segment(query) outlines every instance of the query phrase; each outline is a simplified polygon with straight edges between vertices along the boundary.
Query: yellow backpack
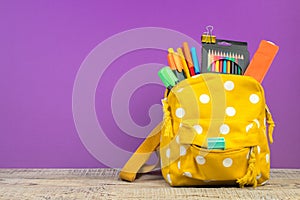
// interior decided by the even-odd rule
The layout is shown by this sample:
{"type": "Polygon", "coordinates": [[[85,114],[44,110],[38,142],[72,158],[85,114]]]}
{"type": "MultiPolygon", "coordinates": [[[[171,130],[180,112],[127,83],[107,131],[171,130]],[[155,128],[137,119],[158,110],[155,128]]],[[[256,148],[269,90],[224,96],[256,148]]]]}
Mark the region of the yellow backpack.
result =
{"type": "Polygon", "coordinates": [[[137,174],[153,170],[154,165],[150,166],[145,165],[152,152],[159,149],[161,170],[164,178],[171,186],[225,185],[233,185],[238,183],[240,187],[247,185],[257,186],[262,185],[269,179],[270,165],[270,153],[268,141],[273,142],[272,134],[274,125],[270,112],[266,105],[263,87],[252,77],[236,75],[205,73],[183,80],[170,90],[166,92],[165,97],[162,101],[164,114],[163,122],[157,126],[141,145],[125,165],[120,173],[120,178],[129,181],[133,181],[137,174]],[[268,123],[268,137],[266,129],[268,123]]]}

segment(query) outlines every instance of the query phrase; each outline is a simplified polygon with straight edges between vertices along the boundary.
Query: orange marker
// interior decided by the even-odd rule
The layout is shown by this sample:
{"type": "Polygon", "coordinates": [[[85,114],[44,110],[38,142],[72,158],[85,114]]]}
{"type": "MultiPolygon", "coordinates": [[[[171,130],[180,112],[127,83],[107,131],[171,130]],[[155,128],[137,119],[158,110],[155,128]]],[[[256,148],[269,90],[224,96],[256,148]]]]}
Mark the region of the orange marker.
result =
{"type": "Polygon", "coordinates": [[[190,49],[187,42],[183,42],[183,49],[184,53],[187,63],[189,70],[191,76],[194,76],[195,74],[194,66],[190,52],[190,49]]]}
{"type": "Polygon", "coordinates": [[[178,54],[179,53],[175,53],[173,48],[169,48],[168,50],[170,54],[171,53],[173,57],[173,58],[177,71],[182,72],[183,66],[182,68],[181,60],[178,54]]]}
{"type": "Polygon", "coordinates": [[[186,78],[190,78],[190,75],[189,70],[187,65],[186,60],[184,56],[183,52],[181,48],[177,48],[177,51],[181,60],[181,62],[185,76],[186,78]]]}
{"type": "Polygon", "coordinates": [[[263,80],[277,53],[279,49],[279,47],[273,43],[265,40],[262,40],[250,63],[245,72],[244,75],[251,76],[261,83],[263,80]]]}
{"type": "Polygon", "coordinates": [[[168,51],[169,52],[168,56],[168,60],[170,67],[175,75],[176,75],[179,80],[180,81],[185,79],[184,75],[183,74],[181,62],[179,55],[176,53],[175,53],[173,48],[169,48],[168,51]]]}
{"type": "Polygon", "coordinates": [[[183,73],[178,72],[176,68],[175,61],[174,63],[173,55],[170,53],[169,52],[167,57],[169,66],[175,75],[180,81],[186,78],[184,76],[183,73]]]}
{"type": "Polygon", "coordinates": [[[176,70],[176,66],[174,61],[173,58],[172,54],[170,53],[169,52],[167,57],[169,66],[172,70],[176,70]]]}

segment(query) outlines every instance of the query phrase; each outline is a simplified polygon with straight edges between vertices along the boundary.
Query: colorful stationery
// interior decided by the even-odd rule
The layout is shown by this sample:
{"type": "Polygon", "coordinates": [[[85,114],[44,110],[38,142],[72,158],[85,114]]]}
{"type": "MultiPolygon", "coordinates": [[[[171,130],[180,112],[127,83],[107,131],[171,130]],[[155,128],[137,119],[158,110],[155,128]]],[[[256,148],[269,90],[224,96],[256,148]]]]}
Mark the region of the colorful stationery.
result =
{"type": "Polygon", "coordinates": [[[187,42],[183,42],[183,49],[184,53],[188,66],[191,77],[192,76],[196,75],[195,73],[194,66],[191,55],[190,50],[190,49],[187,42]]]}
{"type": "Polygon", "coordinates": [[[234,74],[238,74],[240,75],[244,73],[249,63],[249,53],[247,49],[247,42],[241,42],[226,40],[222,40],[216,39],[216,43],[210,43],[202,42],[202,55],[201,72],[205,73],[208,72],[227,73],[234,74]]]}
{"type": "Polygon", "coordinates": [[[171,89],[180,81],[177,78],[168,66],[165,67],[159,70],[158,75],[162,81],[166,88],[171,89]]]}
{"type": "Polygon", "coordinates": [[[213,138],[208,138],[207,141],[207,145],[208,143],[207,149],[220,149],[224,150],[225,148],[225,138],[223,137],[211,137],[213,138]]]}
{"type": "Polygon", "coordinates": [[[207,29],[206,33],[201,36],[201,42],[204,43],[216,43],[216,36],[212,35],[213,27],[212,25],[208,25],[207,27],[206,25],[206,31],[207,29]]]}
{"type": "Polygon", "coordinates": [[[173,57],[171,53],[168,53],[167,58],[169,66],[175,75],[176,77],[180,77],[180,73],[177,71],[175,63],[173,57]]]}
{"type": "Polygon", "coordinates": [[[194,66],[195,72],[195,74],[200,74],[200,68],[197,54],[196,49],[197,48],[193,47],[191,49],[191,53],[194,66]]]}
{"type": "Polygon", "coordinates": [[[264,78],[276,55],[279,49],[279,47],[273,43],[265,40],[262,40],[248,67],[244,75],[251,76],[257,80],[258,82],[262,82],[264,78]]]}
{"type": "Polygon", "coordinates": [[[185,76],[186,78],[190,78],[191,77],[189,71],[185,58],[183,52],[181,48],[177,48],[177,52],[181,60],[181,62],[185,76]]]}
{"type": "Polygon", "coordinates": [[[181,62],[181,60],[178,54],[175,53],[173,48],[169,48],[168,51],[171,56],[170,60],[173,60],[172,64],[169,63],[169,64],[171,68],[171,64],[173,68],[172,69],[173,71],[175,65],[176,71],[175,73],[176,75],[179,80],[180,81],[185,79],[185,77],[182,70],[183,68],[181,62]]]}

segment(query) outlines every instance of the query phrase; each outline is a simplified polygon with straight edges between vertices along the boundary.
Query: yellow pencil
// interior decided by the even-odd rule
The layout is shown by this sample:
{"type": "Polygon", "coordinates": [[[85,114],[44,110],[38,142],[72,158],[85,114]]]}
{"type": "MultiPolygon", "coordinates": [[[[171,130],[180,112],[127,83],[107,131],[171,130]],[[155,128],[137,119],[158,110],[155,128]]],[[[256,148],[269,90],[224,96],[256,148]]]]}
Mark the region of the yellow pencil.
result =
{"type": "Polygon", "coordinates": [[[184,73],[185,73],[186,77],[186,78],[190,78],[191,77],[189,71],[185,58],[183,52],[181,48],[177,48],[177,51],[181,60],[182,65],[184,73]]]}
{"type": "Polygon", "coordinates": [[[215,60],[215,64],[216,68],[215,66],[215,72],[219,72],[219,60],[217,60],[216,62],[215,60]]]}
{"type": "Polygon", "coordinates": [[[174,49],[172,48],[168,48],[168,52],[170,53],[174,53],[174,49]]]}
{"type": "Polygon", "coordinates": [[[230,60],[227,60],[227,73],[230,74],[231,72],[230,73],[231,65],[230,66],[231,62],[230,60]]]}

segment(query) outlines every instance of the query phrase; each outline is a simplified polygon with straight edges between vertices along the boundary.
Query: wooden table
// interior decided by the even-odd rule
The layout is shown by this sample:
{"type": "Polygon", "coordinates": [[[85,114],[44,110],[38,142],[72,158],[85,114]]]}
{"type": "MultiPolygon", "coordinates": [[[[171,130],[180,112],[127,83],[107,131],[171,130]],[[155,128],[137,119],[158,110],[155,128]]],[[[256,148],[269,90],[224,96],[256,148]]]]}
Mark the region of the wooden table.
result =
{"type": "Polygon", "coordinates": [[[168,186],[161,176],[157,174],[145,175],[136,180],[135,182],[131,183],[118,180],[118,170],[112,169],[0,169],[0,199],[23,199],[94,199],[172,199],[263,199],[267,200],[276,199],[300,199],[300,169],[271,169],[271,180],[264,186],[254,189],[249,187],[242,189],[234,187],[208,187],[204,188],[188,187],[173,188],[168,186]]]}

